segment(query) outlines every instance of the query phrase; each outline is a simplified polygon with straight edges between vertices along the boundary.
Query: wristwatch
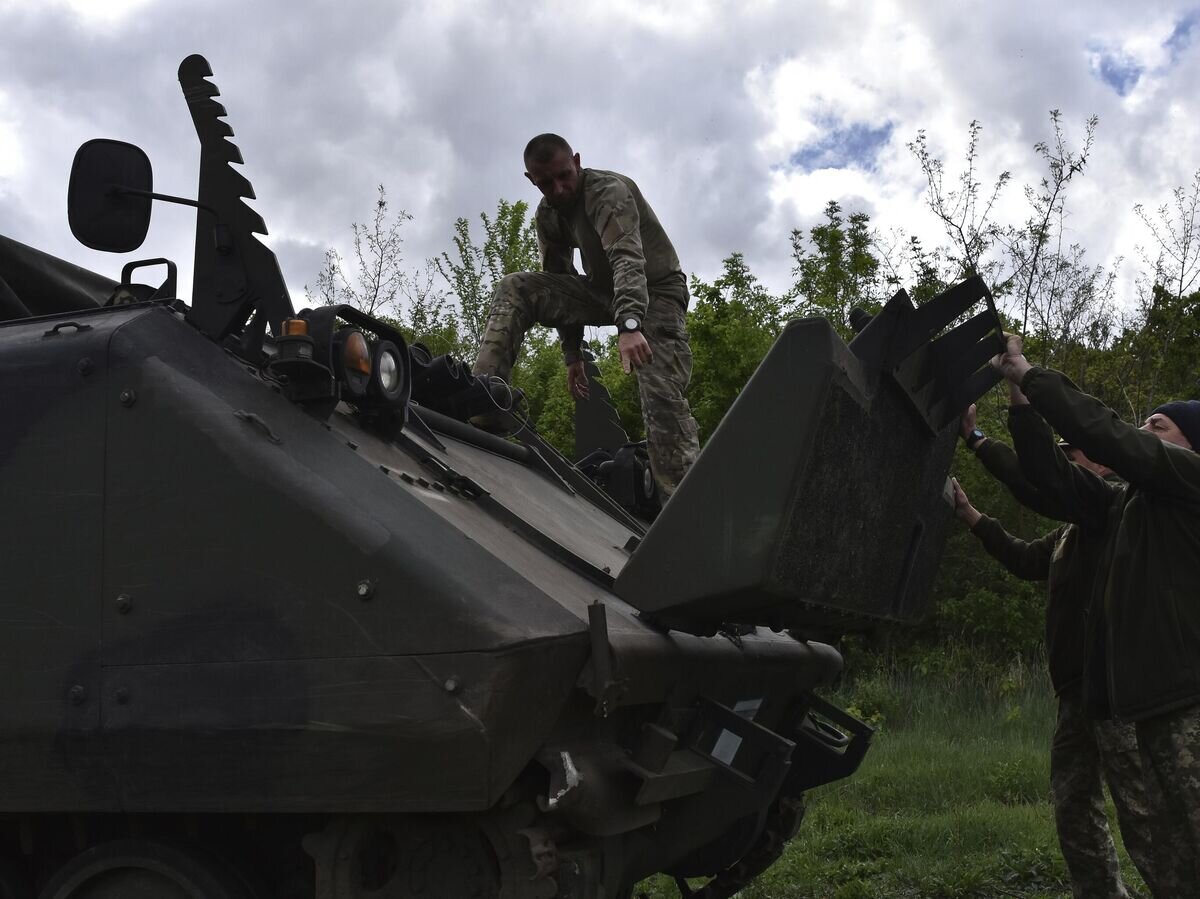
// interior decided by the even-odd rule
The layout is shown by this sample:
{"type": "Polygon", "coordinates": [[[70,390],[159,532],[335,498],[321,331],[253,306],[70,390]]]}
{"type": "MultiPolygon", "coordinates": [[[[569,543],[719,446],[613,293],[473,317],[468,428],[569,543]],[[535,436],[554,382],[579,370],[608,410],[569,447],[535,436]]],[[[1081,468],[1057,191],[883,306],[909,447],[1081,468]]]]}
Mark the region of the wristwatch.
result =
{"type": "Polygon", "coordinates": [[[967,435],[964,441],[968,449],[974,451],[986,436],[980,429],[975,428],[967,435]]]}
{"type": "Polygon", "coordinates": [[[617,323],[618,333],[637,332],[641,330],[641,323],[637,317],[629,316],[617,323]]]}

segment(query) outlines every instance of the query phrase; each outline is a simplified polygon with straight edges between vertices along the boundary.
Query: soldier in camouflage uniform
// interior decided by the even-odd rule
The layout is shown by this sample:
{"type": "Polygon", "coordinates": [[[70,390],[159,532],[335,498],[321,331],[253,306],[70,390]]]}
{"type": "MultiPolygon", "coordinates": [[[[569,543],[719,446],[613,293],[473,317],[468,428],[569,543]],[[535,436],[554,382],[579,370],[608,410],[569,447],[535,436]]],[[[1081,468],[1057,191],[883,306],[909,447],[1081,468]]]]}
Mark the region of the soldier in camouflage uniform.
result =
{"type": "MultiPolygon", "coordinates": [[[[1152,838],[1154,805],[1143,773],[1133,724],[1094,720],[1085,713],[1081,695],[1084,654],[1085,610],[1090,603],[1108,525],[1104,514],[1061,526],[1030,543],[1009,535],[997,521],[977,512],[955,482],[956,511],[986,550],[1018,578],[1047,581],[1046,645],[1052,684],[1058,699],[1058,713],[1051,746],[1050,778],[1056,828],[1076,899],[1128,899],[1104,806],[1103,782],[1108,783],[1128,853],[1156,896],[1165,895],[1156,888],[1152,838]]],[[[1048,450],[1068,465],[1046,424],[1015,388],[1008,423],[1021,458],[1002,442],[988,438],[975,428],[974,406],[963,416],[962,435],[988,471],[1005,485],[1022,504],[1050,518],[1075,518],[1048,492],[1037,489],[1022,472],[1021,461],[1048,450]]],[[[1068,449],[1073,462],[1100,476],[1107,472],[1077,451],[1068,449]]]]}
{"type": "Polygon", "coordinates": [[[1155,408],[1140,429],[1123,421],[1098,400],[1081,392],[1063,374],[1031,365],[1023,354],[1019,337],[1009,337],[1007,352],[993,362],[1012,383],[1018,385],[1037,410],[1070,442],[1113,469],[1129,487],[1112,498],[1109,537],[1100,569],[1108,574],[1088,617],[1097,639],[1088,642],[1089,655],[1084,676],[1084,699],[1090,708],[1106,708],[1117,720],[1134,721],[1146,779],[1158,781],[1160,801],[1153,817],[1157,896],[1200,897],[1200,664],[1200,492],[1200,401],[1176,401],[1155,408]]]}
{"type": "Polygon", "coordinates": [[[581,350],[584,325],[617,325],[621,360],[626,371],[636,371],[652,469],[664,500],[671,495],[699,452],[698,431],[685,395],[693,361],[686,331],[687,283],[674,248],[636,184],[624,175],[581,167],[579,155],[559,136],[545,133],[531,140],[525,151],[526,176],[544,194],[534,216],[544,271],[508,275],[498,283],[473,372],[509,379],[523,336],[534,323],[556,327],[561,337],[569,390],[578,401],[589,398],[581,350]],[[579,276],[573,262],[575,248],[579,248],[585,274],[579,276]]]}

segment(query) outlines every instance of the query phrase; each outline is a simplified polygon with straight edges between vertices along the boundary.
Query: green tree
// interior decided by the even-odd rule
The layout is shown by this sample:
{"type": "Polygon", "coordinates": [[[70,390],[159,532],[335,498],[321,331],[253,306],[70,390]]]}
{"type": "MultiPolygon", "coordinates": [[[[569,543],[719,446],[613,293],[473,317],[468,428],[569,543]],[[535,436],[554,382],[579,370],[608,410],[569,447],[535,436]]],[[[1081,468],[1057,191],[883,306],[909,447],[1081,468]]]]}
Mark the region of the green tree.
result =
{"type": "Polygon", "coordinates": [[[734,252],[723,260],[723,274],[710,284],[693,276],[691,290],[694,300],[688,321],[693,357],[693,374],[688,397],[703,441],[710,435],[780,333],[785,319],[784,310],[791,298],[771,295],[750,271],[742,253],[734,252]]]}
{"type": "Polygon", "coordinates": [[[567,391],[564,365],[560,345],[551,333],[544,329],[538,329],[527,336],[520,365],[513,370],[512,383],[524,392],[528,406],[529,417],[540,434],[569,459],[574,455],[574,401],[567,391]]]}
{"type": "Polygon", "coordinates": [[[456,220],[453,229],[454,253],[444,252],[431,261],[457,303],[457,322],[460,341],[457,350],[464,358],[471,357],[481,341],[489,312],[495,283],[508,274],[520,271],[540,271],[540,259],[536,235],[527,202],[519,201],[513,203],[500,199],[493,218],[483,211],[479,217],[483,225],[483,243],[475,243],[468,219],[461,217],[456,220]]]}
{"type": "Polygon", "coordinates": [[[797,228],[791,234],[795,283],[793,291],[797,298],[794,312],[799,315],[825,317],[845,340],[852,336],[849,320],[850,310],[857,306],[872,310],[878,305],[881,289],[881,265],[872,250],[873,237],[869,228],[870,219],[866,213],[856,212],[844,220],[840,204],[833,199],[826,204],[824,221],[810,229],[807,237],[797,228]]]}

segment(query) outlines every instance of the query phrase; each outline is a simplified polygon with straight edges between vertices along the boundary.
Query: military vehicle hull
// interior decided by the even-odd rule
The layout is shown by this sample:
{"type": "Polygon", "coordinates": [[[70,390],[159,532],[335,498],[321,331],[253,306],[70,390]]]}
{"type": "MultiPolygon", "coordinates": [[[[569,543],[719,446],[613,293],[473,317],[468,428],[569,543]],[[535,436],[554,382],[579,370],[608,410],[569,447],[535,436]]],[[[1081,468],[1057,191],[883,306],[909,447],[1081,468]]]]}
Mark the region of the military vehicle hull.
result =
{"type": "MultiPolygon", "coordinates": [[[[841,667],[834,649],[768,631],[706,638],[654,627],[610,589],[640,534],[552,472],[436,431],[389,440],[362,428],[344,407],[322,422],[297,406],[259,372],[196,331],[171,304],[148,303],[0,323],[0,364],[6,375],[0,485],[6,500],[0,599],[6,621],[0,683],[0,810],[24,826],[39,866],[53,868],[63,816],[99,837],[125,817],[166,833],[198,826],[243,836],[209,841],[247,868],[287,871],[286,853],[262,866],[262,833],[345,836],[347,816],[367,815],[387,832],[420,833],[420,824],[493,835],[525,877],[536,873],[529,840],[514,833],[534,826],[553,833],[556,852],[596,857],[578,883],[547,895],[597,896],[682,860],[750,816],[749,841],[780,794],[791,771],[809,777],[832,759],[838,776],[853,770],[865,749],[865,730],[853,750],[800,732],[816,688],[831,684],[841,667]],[[566,765],[576,773],[553,805],[551,781],[566,765]],[[734,708],[755,734],[736,736],[722,716],[734,708]],[[731,740],[747,743],[748,773],[737,770],[731,740]],[[596,645],[607,653],[600,679],[593,656],[596,645]]],[[[546,895],[547,872],[533,887],[510,888],[505,895],[546,895]]],[[[743,846],[727,846],[730,865],[743,846]]]]}

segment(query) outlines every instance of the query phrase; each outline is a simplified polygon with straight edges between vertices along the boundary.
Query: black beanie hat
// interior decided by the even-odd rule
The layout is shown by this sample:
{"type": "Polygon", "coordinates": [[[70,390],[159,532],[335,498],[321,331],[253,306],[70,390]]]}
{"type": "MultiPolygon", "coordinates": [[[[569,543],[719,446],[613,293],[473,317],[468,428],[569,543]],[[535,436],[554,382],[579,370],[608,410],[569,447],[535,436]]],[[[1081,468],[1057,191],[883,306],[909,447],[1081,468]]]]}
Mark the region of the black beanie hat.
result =
{"type": "Polygon", "coordinates": [[[1194,451],[1200,452],[1200,400],[1186,400],[1169,402],[1156,407],[1151,414],[1161,414],[1166,416],[1179,428],[1191,445],[1194,451]]]}

